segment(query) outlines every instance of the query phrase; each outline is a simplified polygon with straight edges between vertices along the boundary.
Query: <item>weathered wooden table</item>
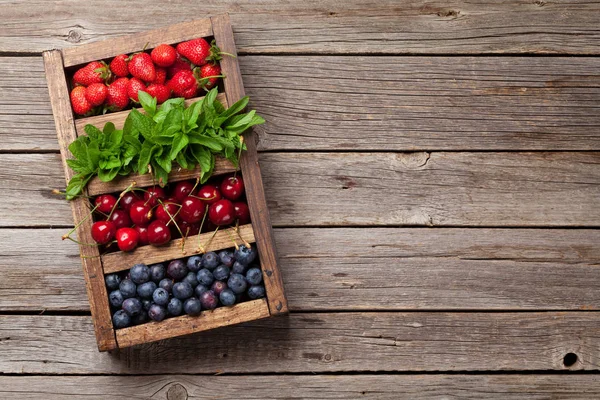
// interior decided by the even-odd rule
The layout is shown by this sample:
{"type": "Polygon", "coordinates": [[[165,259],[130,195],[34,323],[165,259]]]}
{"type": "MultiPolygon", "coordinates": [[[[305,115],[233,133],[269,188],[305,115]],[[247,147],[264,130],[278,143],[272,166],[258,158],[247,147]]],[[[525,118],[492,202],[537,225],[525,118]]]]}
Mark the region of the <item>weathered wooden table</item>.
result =
{"type": "Polygon", "coordinates": [[[600,75],[600,3],[589,1],[549,1],[471,2],[403,1],[203,2],[173,1],[168,3],[143,1],[53,2],[35,0],[0,3],[0,369],[0,399],[131,398],[375,398],[536,398],[599,399],[600,337],[600,75]],[[76,245],[59,241],[72,222],[68,203],[53,196],[50,189],[65,186],[40,54],[44,49],[69,46],[223,12],[231,13],[246,88],[254,106],[269,122],[259,129],[262,168],[291,310],[289,318],[270,320],[106,354],[97,353],[76,245]]]}

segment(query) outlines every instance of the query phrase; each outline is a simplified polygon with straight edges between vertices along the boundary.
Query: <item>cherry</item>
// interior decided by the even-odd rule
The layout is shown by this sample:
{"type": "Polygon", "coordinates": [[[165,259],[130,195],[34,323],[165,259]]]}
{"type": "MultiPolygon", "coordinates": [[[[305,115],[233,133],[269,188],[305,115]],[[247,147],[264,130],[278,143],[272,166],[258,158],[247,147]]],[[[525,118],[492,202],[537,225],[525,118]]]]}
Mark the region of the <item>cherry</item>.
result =
{"type": "Polygon", "coordinates": [[[139,239],[139,235],[137,231],[133,228],[125,227],[126,228],[121,228],[117,230],[116,235],[117,243],[120,250],[127,252],[132,250],[136,248],[138,244],[139,239]]]}
{"type": "Polygon", "coordinates": [[[142,245],[147,245],[149,244],[148,237],[148,227],[144,226],[137,225],[133,228],[138,232],[139,236],[139,244],[142,245]]]}
{"type": "Polygon", "coordinates": [[[179,205],[174,202],[168,200],[162,203],[164,204],[159,204],[155,212],[155,216],[156,220],[159,220],[163,222],[168,226],[171,221],[171,217],[175,218],[175,215],[179,209],[179,205]]]}
{"type": "Polygon", "coordinates": [[[206,204],[201,200],[195,197],[188,196],[183,200],[180,211],[178,215],[181,219],[183,221],[190,223],[197,223],[201,221],[205,212],[206,208],[206,204]]]}
{"type": "Polygon", "coordinates": [[[222,199],[211,205],[208,212],[208,215],[211,222],[218,226],[227,225],[231,224],[235,219],[235,210],[232,202],[226,199],[222,199]]]}
{"type": "Polygon", "coordinates": [[[250,222],[250,214],[248,206],[245,202],[237,202],[233,203],[235,214],[236,219],[238,220],[240,225],[242,225],[246,224],[250,222]]]}
{"type": "Polygon", "coordinates": [[[122,197],[120,203],[121,208],[122,208],[128,212],[134,202],[141,200],[139,196],[133,192],[126,192],[122,197]]]}
{"type": "Polygon", "coordinates": [[[107,243],[114,239],[116,233],[116,229],[114,223],[107,221],[96,221],[92,226],[91,232],[93,240],[97,243],[102,245],[107,243]]]}
{"type": "Polygon", "coordinates": [[[221,194],[219,190],[216,186],[210,184],[206,184],[199,189],[197,196],[201,198],[205,202],[210,205],[215,203],[222,198],[221,194]]]}
{"type": "Polygon", "coordinates": [[[191,194],[194,187],[194,184],[188,181],[182,181],[177,183],[173,191],[173,194],[177,200],[177,201],[181,202],[182,201],[190,194],[191,194]]]}
{"type": "Polygon", "coordinates": [[[181,221],[179,224],[181,231],[184,235],[185,236],[193,236],[198,234],[200,230],[200,224],[198,223],[189,223],[185,221],[181,221]]]}
{"type": "Polygon", "coordinates": [[[109,214],[111,212],[117,201],[117,199],[113,196],[109,194],[105,194],[98,196],[95,200],[95,204],[97,207],[96,209],[101,212],[105,214],[109,214]]]}
{"type": "Polygon", "coordinates": [[[152,219],[153,212],[150,205],[145,203],[143,200],[141,200],[134,203],[131,207],[129,211],[130,217],[134,224],[144,226],[148,225],[152,219]]]}
{"type": "Polygon", "coordinates": [[[131,220],[127,212],[123,210],[117,209],[112,214],[108,220],[114,223],[116,230],[127,227],[130,227],[132,224],[131,220]]]}
{"type": "Polygon", "coordinates": [[[224,197],[230,200],[237,200],[244,192],[244,184],[242,178],[238,176],[237,177],[231,176],[224,179],[220,186],[220,189],[223,196],[224,197]]]}
{"type": "Polygon", "coordinates": [[[155,207],[158,203],[158,199],[164,200],[166,196],[165,192],[162,188],[158,187],[152,187],[154,188],[149,188],[144,194],[144,199],[150,207],[155,207]]]}
{"type": "Polygon", "coordinates": [[[169,229],[164,222],[158,220],[154,220],[148,227],[148,239],[150,244],[155,246],[159,246],[165,244],[170,241],[171,237],[171,233],[169,229]]]}

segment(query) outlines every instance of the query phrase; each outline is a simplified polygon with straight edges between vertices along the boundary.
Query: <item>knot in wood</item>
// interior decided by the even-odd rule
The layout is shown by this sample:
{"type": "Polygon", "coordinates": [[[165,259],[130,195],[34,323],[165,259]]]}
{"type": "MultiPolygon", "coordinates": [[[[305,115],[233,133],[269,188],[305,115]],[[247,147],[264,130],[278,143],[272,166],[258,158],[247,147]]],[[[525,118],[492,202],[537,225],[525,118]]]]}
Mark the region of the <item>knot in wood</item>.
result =
{"type": "Polygon", "coordinates": [[[188,399],[188,395],[187,391],[185,387],[178,383],[175,383],[168,389],[167,394],[167,399],[170,400],[186,400],[188,399]]]}

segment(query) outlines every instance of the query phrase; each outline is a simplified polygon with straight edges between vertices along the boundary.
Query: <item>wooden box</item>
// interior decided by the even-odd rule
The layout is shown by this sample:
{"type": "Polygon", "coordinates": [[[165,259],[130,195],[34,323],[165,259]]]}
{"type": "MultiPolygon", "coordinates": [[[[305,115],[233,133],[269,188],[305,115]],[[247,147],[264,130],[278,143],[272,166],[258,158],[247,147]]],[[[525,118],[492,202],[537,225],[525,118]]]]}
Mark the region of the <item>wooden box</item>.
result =
{"type": "MultiPolygon", "coordinates": [[[[257,156],[256,139],[253,132],[249,131],[244,134],[247,151],[241,153],[240,167],[246,189],[246,194],[252,222],[239,228],[246,241],[256,243],[266,290],[266,298],[244,302],[230,307],[221,307],[211,311],[203,311],[199,317],[182,316],[116,330],[113,327],[104,278],[105,274],[125,269],[137,262],[154,263],[182,257],[178,239],[162,247],[142,246],[129,253],[118,252],[101,255],[97,246],[80,245],[80,249],[87,291],[99,350],[104,351],[140,344],[287,313],[287,305],[280,271],[277,262],[269,215],[267,208],[257,156]]],[[[71,108],[66,74],[91,61],[108,59],[123,53],[128,54],[163,43],[172,44],[200,37],[213,37],[222,51],[235,55],[236,50],[228,14],[170,26],[165,28],[67,49],[46,51],[43,55],[46,74],[63,164],[67,182],[74,173],[66,164],[66,159],[71,158],[67,147],[82,132],[87,123],[102,127],[108,120],[121,127],[129,111],[116,112],[100,116],[75,119],[71,108]]],[[[226,105],[231,105],[245,95],[237,58],[225,56],[220,62],[223,75],[223,91],[218,98],[226,105]]],[[[151,175],[126,177],[107,183],[94,180],[89,183],[85,194],[91,196],[122,191],[134,180],[139,187],[152,185],[151,175]]],[[[90,202],[81,197],[71,202],[74,224],[82,223],[77,230],[78,239],[84,243],[92,243],[91,231],[90,202]]],[[[223,230],[216,234],[207,251],[232,247],[231,239],[223,230]]],[[[169,176],[169,181],[173,182],[193,178],[198,171],[174,170],[169,176]]],[[[235,167],[226,160],[217,160],[214,175],[233,171],[235,167]]]]}

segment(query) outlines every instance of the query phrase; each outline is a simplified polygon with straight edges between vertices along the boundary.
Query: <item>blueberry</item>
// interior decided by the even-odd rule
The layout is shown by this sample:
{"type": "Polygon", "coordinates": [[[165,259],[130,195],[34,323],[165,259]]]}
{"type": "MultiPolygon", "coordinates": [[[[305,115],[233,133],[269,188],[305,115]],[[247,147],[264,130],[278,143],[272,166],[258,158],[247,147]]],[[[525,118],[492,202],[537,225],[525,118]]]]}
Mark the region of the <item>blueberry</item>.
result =
{"type": "Polygon", "coordinates": [[[124,298],[120,290],[113,290],[109,295],[109,302],[112,306],[116,308],[120,308],[121,307],[124,300],[124,298]]]}
{"type": "Polygon", "coordinates": [[[221,264],[226,265],[226,266],[231,268],[235,260],[234,260],[233,256],[233,252],[226,250],[222,250],[222,251],[218,253],[218,256],[221,264]]]}
{"type": "Polygon", "coordinates": [[[141,284],[150,281],[150,271],[148,267],[144,264],[135,264],[130,270],[130,276],[132,281],[137,284],[141,284]]]}
{"type": "Polygon", "coordinates": [[[167,311],[164,307],[157,304],[153,304],[150,308],[148,312],[148,316],[153,320],[156,321],[160,321],[164,320],[167,315],[167,311]]]}
{"type": "Polygon", "coordinates": [[[202,307],[201,303],[197,298],[193,297],[186,300],[183,305],[183,308],[186,314],[192,316],[199,315],[201,311],[202,307]]]}
{"type": "Polygon", "coordinates": [[[199,283],[206,286],[210,286],[214,280],[214,277],[212,272],[205,268],[202,269],[197,272],[197,279],[199,283]]]}
{"type": "Polygon", "coordinates": [[[249,269],[246,273],[246,278],[247,282],[251,285],[257,285],[261,283],[262,281],[262,273],[260,269],[254,267],[249,269]]]}
{"type": "Polygon", "coordinates": [[[195,296],[197,296],[199,298],[202,294],[203,293],[209,290],[206,286],[202,285],[198,285],[195,289],[195,296]]]}
{"type": "Polygon", "coordinates": [[[236,297],[232,290],[230,289],[225,289],[220,293],[219,298],[221,303],[225,306],[229,306],[234,305],[236,301],[236,297]]]}
{"type": "Polygon", "coordinates": [[[165,278],[160,281],[158,285],[161,289],[162,288],[168,292],[171,292],[174,284],[173,280],[168,278],[165,278]]]}
{"type": "Polygon", "coordinates": [[[254,246],[248,248],[244,245],[240,245],[238,249],[234,251],[234,256],[237,261],[244,265],[248,265],[253,262],[256,257],[257,252],[254,246]]]}
{"type": "Polygon", "coordinates": [[[134,316],[139,314],[143,311],[143,307],[141,301],[136,298],[128,298],[123,301],[122,309],[130,316],[134,316]]]}
{"type": "Polygon", "coordinates": [[[247,283],[243,275],[239,274],[232,274],[229,279],[227,283],[228,286],[234,293],[239,294],[244,292],[247,288],[247,283]]]}
{"type": "Polygon", "coordinates": [[[165,278],[166,270],[164,264],[154,264],[149,267],[150,271],[150,279],[154,282],[158,284],[161,280],[165,278]]]}
{"type": "Polygon", "coordinates": [[[218,301],[216,297],[212,291],[206,291],[200,296],[200,300],[202,307],[203,308],[209,310],[215,309],[218,305],[218,301]]]}
{"type": "Polygon", "coordinates": [[[190,298],[193,294],[194,290],[191,285],[187,282],[179,282],[174,284],[173,289],[173,296],[178,299],[183,300],[190,298]]]}
{"type": "Polygon", "coordinates": [[[131,319],[129,315],[124,311],[123,310],[119,310],[114,313],[112,318],[114,326],[117,329],[128,327],[131,323],[131,319]]]}
{"type": "Polygon", "coordinates": [[[144,299],[148,299],[152,298],[153,294],[157,287],[156,283],[155,283],[151,281],[142,284],[137,287],[137,292],[138,296],[144,299]]]}
{"type": "Polygon", "coordinates": [[[152,300],[147,299],[143,299],[142,302],[143,309],[146,311],[148,311],[151,305],[154,304],[152,300]]]}
{"type": "Polygon", "coordinates": [[[212,270],[218,266],[219,262],[219,258],[215,252],[207,252],[209,253],[205,253],[202,257],[202,267],[206,268],[207,269],[212,270]]]}
{"type": "Polygon", "coordinates": [[[199,283],[197,279],[197,274],[194,272],[190,271],[182,281],[184,282],[188,282],[194,289],[199,283]]]}
{"type": "Polygon", "coordinates": [[[182,301],[176,298],[171,298],[167,306],[168,313],[173,316],[178,316],[182,314],[183,312],[183,306],[182,301]]]}
{"type": "Polygon", "coordinates": [[[229,267],[228,267],[224,265],[220,265],[213,271],[213,275],[216,280],[225,280],[229,277],[230,271],[229,267]]]}
{"type": "Polygon", "coordinates": [[[219,296],[222,291],[228,288],[225,282],[219,281],[215,281],[212,286],[211,289],[216,296],[219,296]]]}
{"type": "Polygon", "coordinates": [[[157,288],[153,293],[152,298],[154,302],[155,303],[159,305],[163,306],[167,304],[169,300],[169,294],[165,289],[161,288],[157,288]]]}
{"type": "Polygon", "coordinates": [[[237,261],[235,261],[232,268],[232,272],[234,273],[243,274],[246,272],[247,266],[237,261]]]}
{"type": "Polygon", "coordinates": [[[201,269],[202,257],[197,255],[196,256],[192,256],[188,258],[187,262],[187,266],[188,270],[193,272],[197,272],[201,269]]]}
{"type": "Polygon", "coordinates": [[[185,263],[179,259],[178,260],[174,260],[170,262],[167,268],[167,275],[172,278],[176,280],[180,280],[184,278],[188,274],[188,270],[185,263]]]}
{"type": "Polygon", "coordinates": [[[119,288],[119,289],[121,293],[125,299],[128,298],[135,297],[136,295],[136,291],[137,287],[136,286],[131,280],[127,279],[125,279],[120,283],[119,288]]]}
{"type": "Polygon", "coordinates": [[[147,313],[145,312],[143,312],[135,316],[131,317],[131,321],[132,325],[139,325],[144,323],[147,322],[147,313]]]}
{"type": "Polygon", "coordinates": [[[265,297],[265,290],[264,286],[260,285],[254,285],[249,288],[247,294],[248,292],[248,296],[252,299],[256,299],[265,297]]]}
{"type": "Polygon", "coordinates": [[[116,274],[108,274],[110,275],[106,275],[105,280],[106,285],[109,290],[115,290],[119,288],[119,285],[121,281],[121,278],[116,274]]]}

